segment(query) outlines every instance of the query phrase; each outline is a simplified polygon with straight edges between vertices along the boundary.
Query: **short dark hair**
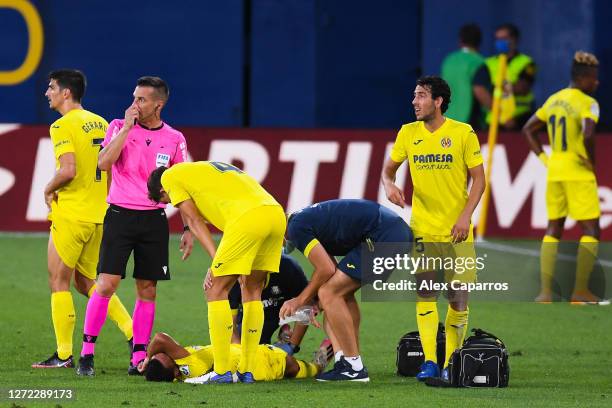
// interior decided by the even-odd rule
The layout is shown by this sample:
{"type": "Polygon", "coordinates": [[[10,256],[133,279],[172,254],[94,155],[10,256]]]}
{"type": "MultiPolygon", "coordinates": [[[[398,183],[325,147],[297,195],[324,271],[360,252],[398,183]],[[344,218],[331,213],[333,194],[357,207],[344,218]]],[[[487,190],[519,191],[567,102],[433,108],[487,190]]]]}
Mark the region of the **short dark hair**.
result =
{"type": "Polygon", "coordinates": [[[442,97],[443,101],[441,105],[441,109],[442,113],[445,113],[450,103],[451,99],[451,91],[449,86],[445,80],[438,76],[423,76],[417,80],[416,84],[426,88],[430,91],[432,95],[432,99],[436,99],[438,97],[442,97]]]}
{"type": "Polygon", "coordinates": [[[587,76],[591,73],[592,70],[598,68],[599,64],[597,57],[593,54],[583,51],[577,51],[574,56],[571,69],[571,76],[573,81],[580,77],[587,76]]]}
{"type": "Polygon", "coordinates": [[[157,359],[154,358],[149,361],[144,374],[146,381],[167,382],[172,382],[175,378],[174,371],[174,367],[166,367],[157,359]]]}
{"type": "Polygon", "coordinates": [[[170,94],[169,88],[166,82],[162,79],[158,77],[152,76],[142,76],[137,81],[137,86],[145,86],[154,88],[161,100],[167,101],[169,97],[169,92],[170,94]]]}
{"type": "Polygon", "coordinates": [[[86,86],[87,84],[85,75],[81,71],[74,69],[61,69],[59,70],[55,70],[49,73],[48,78],[50,80],[55,80],[60,88],[61,89],[70,89],[73,101],[80,103],[85,93],[86,86]]]}
{"type": "Polygon", "coordinates": [[[475,23],[471,23],[465,25],[460,28],[459,35],[460,40],[462,44],[476,48],[479,48],[481,43],[482,38],[482,34],[479,26],[475,23]]]}
{"type": "Polygon", "coordinates": [[[509,35],[516,40],[519,40],[520,36],[520,32],[517,26],[511,23],[505,23],[500,25],[496,28],[496,32],[503,29],[508,31],[509,35]]]}
{"type": "Polygon", "coordinates": [[[147,180],[148,196],[150,199],[158,203],[160,202],[161,198],[161,191],[162,187],[161,182],[161,178],[163,174],[169,168],[161,166],[151,172],[151,173],[147,180]]]}

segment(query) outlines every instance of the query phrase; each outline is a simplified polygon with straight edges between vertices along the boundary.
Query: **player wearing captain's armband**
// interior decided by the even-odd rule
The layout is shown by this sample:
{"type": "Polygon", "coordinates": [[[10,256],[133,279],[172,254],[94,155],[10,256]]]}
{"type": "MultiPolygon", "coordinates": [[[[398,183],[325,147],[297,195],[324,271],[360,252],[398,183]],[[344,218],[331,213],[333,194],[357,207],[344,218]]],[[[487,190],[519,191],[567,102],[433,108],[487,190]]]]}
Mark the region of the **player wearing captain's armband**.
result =
{"type": "MultiPolygon", "coordinates": [[[[442,78],[429,76],[418,79],[414,95],[413,104],[417,121],[402,126],[399,132],[389,158],[384,165],[382,180],[388,200],[402,207],[406,204],[402,190],[394,184],[396,172],[404,161],[408,162],[413,186],[411,226],[415,237],[414,256],[423,254],[428,258],[464,257],[475,258],[471,217],[485,188],[485,180],[479,143],[476,135],[470,125],[443,117],[450,101],[450,89],[442,78]],[[473,181],[468,195],[467,188],[468,174],[473,181]]],[[[448,377],[447,367],[450,354],[462,344],[468,321],[468,291],[458,290],[449,290],[449,306],[446,318],[446,362],[436,362],[436,334],[439,320],[436,302],[436,291],[419,291],[416,307],[418,328],[426,360],[417,376],[420,381],[440,375],[437,363],[443,364],[442,378],[448,377]]],[[[460,274],[452,270],[445,270],[446,281],[459,280],[465,282],[476,280],[476,271],[474,267],[460,274]]],[[[436,271],[424,269],[417,271],[417,285],[421,288],[421,282],[435,280],[436,271]]]]}
{"type": "Polygon", "coordinates": [[[541,291],[535,301],[542,303],[552,302],[552,283],[558,246],[563,231],[565,220],[568,215],[578,222],[583,231],[578,250],[575,284],[571,300],[573,304],[597,303],[600,299],[588,289],[589,278],[597,255],[600,231],[599,222],[600,213],[597,183],[594,171],[595,155],[595,127],[599,117],[599,105],[592,95],[598,87],[598,60],[594,55],[579,51],[574,56],[571,74],[572,80],[570,86],[550,96],[542,107],[529,119],[523,130],[531,149],[542,161],[547,168],[547,180],[546,203],[549,222],[543,241],[541,251],[541,291]],[[547,127],[551,149],[551,156],[546,155],[536,133],[547,127]]]}

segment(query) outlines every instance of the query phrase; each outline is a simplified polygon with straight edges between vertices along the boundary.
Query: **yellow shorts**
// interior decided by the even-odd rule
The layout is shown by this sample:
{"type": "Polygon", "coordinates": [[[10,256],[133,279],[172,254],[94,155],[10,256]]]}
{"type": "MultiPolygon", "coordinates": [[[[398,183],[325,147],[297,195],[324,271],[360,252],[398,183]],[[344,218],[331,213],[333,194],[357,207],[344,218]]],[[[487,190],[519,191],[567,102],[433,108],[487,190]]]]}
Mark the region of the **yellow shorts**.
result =
{"type": "MultiPolygon", "coordinates": [[[[256,367],[253,373],[255,380],[260,381],[270,381],[283,379],[286,367],[286,352],[276,347],[269,345],[259,345],[256,354],[256,367]]],[[[214,362],[212,346],[189,346],[184,348],[191,354],[184,358],[175,360],[180,372],[180,381],[189,378],[198,377],[212,370],[214,366],[214,362]]],[[[241,355],[241,346],[233,343],[230,347],[230,357],[231,371],[236,372],[238,368],[241,355]]]]}
{"type": "Polygon", "coordinates": [[[181,381],[188,378],[198,377],[212,370],[214,362],[212,346],[188,346],[184,348],[191,354],[189,356],[175,360],[175,362],[179,368],[180,376],[181,381]]]}
{"type": "Polygon", "coordinates": [[[597,183],[595,180],[581,180],[577,181],[547,181],[546,198],[547,212],[549,221],[567,217],[568,215],[575,220],[586,220],[599,218],[601,213],[600,210],[597,183]]]}
{"type": "Polygon", "coordinates": [[[271,345],[259,345],[256,356],[256,365],[253,374],[256,381],[270,381],[283,379],[286,367],[286,361],[287,353],[281,349],[271,345]]]}
{"type": "Polygon", "coordinates": [[[421,258],[419,266],[416,270],[416,274],[431,271],[444,270],[446,283],[455,280],[465,283],[475,282],[477,277],[476,256],[474,245],[473,229],[471,225],[470,231],[466,240],[457,244],[452,244],[452,235],[433,235],[414,231],[414,238],[415,240],[412,251],[412,256],[421,258]]]}
{"type": "Polygon", "coordinates": [[[238,275],[250,275],[252,270],[259,270],[271,272],[278,272],[279,268],[284,236],[286,225],[286,216],[281,206],[262,206],[250,210],[226,227],[211,266],[212,271],[214,276],[238,275]]]}
{"type": "Polygon", "coordinates": [[[95,279],[97,275],[97,266],[102,235],[103,228],[102,224],[89,223],[72,220],[57,214],[53,214],[50,230],[52,240],[56,250],[64,263],[71,268],[76,268],[81,274],[90,279],[95,279]]]}

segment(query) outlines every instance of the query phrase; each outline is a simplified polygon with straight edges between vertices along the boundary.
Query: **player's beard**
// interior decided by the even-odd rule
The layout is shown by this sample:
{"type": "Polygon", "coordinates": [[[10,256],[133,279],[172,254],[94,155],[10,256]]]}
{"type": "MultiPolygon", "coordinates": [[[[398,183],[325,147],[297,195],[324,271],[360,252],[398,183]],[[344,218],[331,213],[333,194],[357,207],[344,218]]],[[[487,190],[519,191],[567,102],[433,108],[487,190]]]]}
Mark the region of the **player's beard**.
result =
{"type": "Polygon", "coordinates": [[[426,123],[429,122],[430,122],[435,119],[435,107],[432,107],[434,108],[425,112],[421,107],[421,117],[420,119],[416,118],[426,123]]]}

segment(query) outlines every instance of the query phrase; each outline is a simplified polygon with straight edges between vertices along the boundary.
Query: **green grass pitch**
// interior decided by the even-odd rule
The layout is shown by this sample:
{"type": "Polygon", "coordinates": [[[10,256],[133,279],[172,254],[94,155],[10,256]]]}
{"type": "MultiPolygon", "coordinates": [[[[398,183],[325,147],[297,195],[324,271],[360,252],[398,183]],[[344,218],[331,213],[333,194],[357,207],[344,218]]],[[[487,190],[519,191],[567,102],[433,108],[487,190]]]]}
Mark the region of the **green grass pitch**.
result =
{"type": "MultiPolygon", "coordinates": [[[[362,303],[361,349],[372,380],[369,384],[339,384],[317,383],[313,380],[290,380],[252,385],[210,386],[146,383],[141,377],[127,377],[128,353],[125,339],[112,322],[107,321],[97,344],[96,378],[77,378],[73,370],[37,370],[29,368],[32,362],[48,357],[54,350],[55,344],[50,315],[50,298],[47,283],[46,254],[46,238],[38,236],[17,237],[3,234],[0,238],[0,315],[0,336],[2,347],[0,362],[0,388],[73,388],[76,395],[76,401],[52,401],[0,400],[0,406],[133,407],[207,406],[236,407],[348,406],[353,407],[393,406],[566,407],[612,407],[612,309],[608,307],[573,306],[563,303],[542,306],[527,302],[503,303],[482,302],[471,304],[470,326],[490,330],[504,340],[512,354],[510,387],[505,389],[431,389],[411,378],[395,376],[395,348],[400,335],[416,327],[413,303],[362,303]]],[[[208,343],[206,309],[201,283],[209,261],[198,246],[188,261],[180,262],[177,237],[173,237],[171,244],[171,261],[172,281],[160,283],[154,331],[166,331],[184,345],[208,343]]],[[[74,336],[75,353],[79,353],[86,299],[73,291],[77,313],[77,323],[74,336]]],[[[309,359],[323,336],[321,330],[309,329],[298,358],[309,359]]],[[[129,311],[134,307],[134,285],[130,276],[122,284],[118,293],[129,311]]],[[[439,306],[441,316],[445,315],[446,305],[439,306]]]]}

